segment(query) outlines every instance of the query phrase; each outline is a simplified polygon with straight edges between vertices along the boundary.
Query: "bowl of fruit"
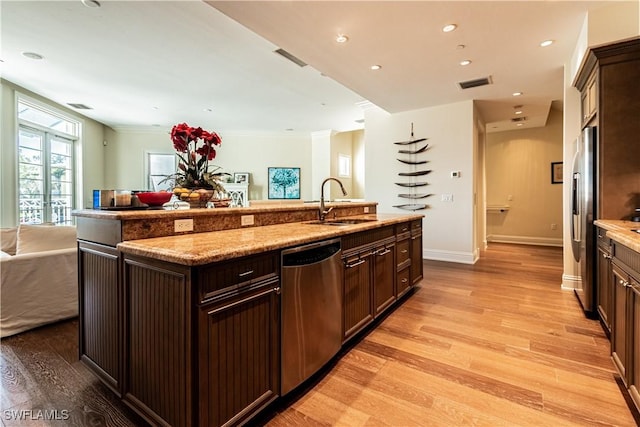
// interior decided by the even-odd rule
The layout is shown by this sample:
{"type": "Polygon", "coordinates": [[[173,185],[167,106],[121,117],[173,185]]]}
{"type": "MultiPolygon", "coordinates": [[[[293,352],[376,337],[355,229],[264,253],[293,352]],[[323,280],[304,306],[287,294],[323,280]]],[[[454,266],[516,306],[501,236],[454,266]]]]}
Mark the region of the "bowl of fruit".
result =
{"type": "Polygon", "coordinates": [[[171,192],[163,191],[154,192],[148,191],[150,192],[139,192],[135,194],[141,202],[149,206],[161,206],[166,203],[170,200],[173,194],[171,192]]]}

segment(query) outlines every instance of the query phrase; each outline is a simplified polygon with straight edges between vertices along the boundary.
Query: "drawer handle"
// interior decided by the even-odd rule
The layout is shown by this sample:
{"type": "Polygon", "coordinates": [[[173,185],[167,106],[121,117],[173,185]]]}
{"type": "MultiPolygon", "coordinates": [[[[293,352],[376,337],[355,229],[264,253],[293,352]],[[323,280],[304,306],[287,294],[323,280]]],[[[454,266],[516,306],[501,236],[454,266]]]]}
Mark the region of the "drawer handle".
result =
{"type": "Polygon", "coordinates": [[[400,251],[402,252],[400,253],[404,253],[402,254],[409,252],[405,249],[404,249],[400,251]]]}
{"type": "Polygon", "coordinates": [[[624,287],[629,287],[630,285],[630,283],[626,281],[625,281],[622,279],[620,279],[619,282],[620,285],[624,287]]]}
{"type": "Polygon", "coordinates": [[[381,251],[376,252],[376,255],[381,256],[383,256],[391,252],[390,250],[385,248],[384,250],[379,250],[381,251]]]}
{"type": "Polygon", "coordinates": [[[418,235],[411,237],[411,240],[414,240],[420,237],[421,236],[418,235]]]}
{"type": "Polygon", "coordinates": [[[408,281],[409,280],[405,278],[401,280],[401,283],[407,283],[408,281]]]}
{"type": "Polygon", "coordinates": [[[356,262],[351,264],[346,264],[346,267],[349,268],[353,268],[366,262],[365,261],[364,259],[363,259],[361,259],[356,262]]]}
{"type": "Polygon", "coordinates": [[[609,255],[605,253],[603,253],[603,258],[606,259],[610,259],[612,258],[611,255],[609,255]]]}
{"type": "Polygon", "coordinates": [[[280,287],[276,287],[266,290],[254,295],[247,298],[242,299],[215,309],[209,311],[206,313],[210,316],[215,314],[229,309],[244,303],[251,301],[269,294],[274,292],[279,295],[280,293],[280,287]]]}
{"type": "Polygon", "coordinates": [[[238,276],[240,278],[246,277],[254,273],[254,270],[250,270],[242,273],[239,273],[238,276]]]}

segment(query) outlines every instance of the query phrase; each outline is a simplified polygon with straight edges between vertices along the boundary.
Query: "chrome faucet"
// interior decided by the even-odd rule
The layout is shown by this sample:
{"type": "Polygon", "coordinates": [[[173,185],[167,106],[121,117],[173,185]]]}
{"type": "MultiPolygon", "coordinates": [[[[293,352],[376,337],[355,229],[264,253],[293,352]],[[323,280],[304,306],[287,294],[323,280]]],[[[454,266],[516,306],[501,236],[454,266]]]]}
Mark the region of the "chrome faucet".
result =
{"type": "Polygon", "coordinates": [[[348,195],[341,181],[333,177],[329,177],[324,180],[321,185],[321,194],[319,210],[319,220],[324,222],[326,215],[330,213],[333,208],[325,209],[324,191],[324,187],[327,182],[331,180],[337,182],[340,186],[343,196],[348,195]]]}

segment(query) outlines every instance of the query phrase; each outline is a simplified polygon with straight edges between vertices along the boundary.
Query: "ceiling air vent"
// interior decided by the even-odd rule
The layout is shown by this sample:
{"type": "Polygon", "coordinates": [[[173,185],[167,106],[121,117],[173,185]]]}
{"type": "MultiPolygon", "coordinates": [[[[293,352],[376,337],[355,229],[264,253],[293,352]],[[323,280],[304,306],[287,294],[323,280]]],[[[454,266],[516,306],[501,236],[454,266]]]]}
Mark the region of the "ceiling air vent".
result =
{"type": "Polygon", "coordinates": [[[466,81],[462,82],[458,82],[459,87],[462,89],[467,89],[481,86],[488,85],[492,83],[490,75],[489,77],[487,77],[466,81]]]}
{"type": "Polygon", "coordinates": [[[516,118],[511,118],[511,122],[517,123],[518,122],[523,122],[527,120],[527,117],[514,117],[516,118]]]}
{"type": "Polygon", "coordinates": [[[71,107],[77,109],[85,110],[89,110],[92,109],[92,108],[84,104],[78,103],[66,103],[71,107]]]}
{"type": "Polygon", "coordinates": [[[309,64],[307,64],[303,61],[283,49],[280,48],[274,51],[274,52],[282,56],[292,62],[301,67],[304,67],[309,64]]]}

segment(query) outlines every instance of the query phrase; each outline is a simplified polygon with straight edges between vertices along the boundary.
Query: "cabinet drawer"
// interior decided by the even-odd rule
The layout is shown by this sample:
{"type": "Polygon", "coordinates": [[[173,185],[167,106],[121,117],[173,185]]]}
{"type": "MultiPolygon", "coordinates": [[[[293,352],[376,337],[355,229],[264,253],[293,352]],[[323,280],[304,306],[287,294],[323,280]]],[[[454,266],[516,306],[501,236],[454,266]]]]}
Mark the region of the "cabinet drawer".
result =
{"type": "Polygon", "coordinates": [[[408,222],[406,223],[397,224],[396,227],[396,234],[400,234],[407,233],[410,231],[411,227],[411,223],[408,222]]]}
{"type": "Polygon", "coordinates": [[[397,256],[396,263],[399,267],[405,263],[407,263],[410,257],[410,239],[405,239],[397,242],[397,256]]]}
{"type": "Polygon", "coordinates": [[[422,229],[422,219],[418,219],[420,220],[415,220],[411,222],[411,229],[412,233],[419,232],[421,233],[422,229]]]}
{"type": "Polygon", "coordinates": [[[397,291],[396,293],[398,298],[405,294],[410,288],[411,284],[410,279],[410,268],[406,268],[401,271],[397,273],[397,291]]]}
{"type": "Polygon", "coordinates": [[[599,246],[609,251],[609,247],[611,242],[610,238],[606,237],[606,230],[601,228],[597,228],[597,241],[599,246]]]}
{"type": "Polygon", "coordinates": [[[197,271],[200,303],[220,295],[235,291],[239,288],[247,286],[261,282],[270,278],[277,277],[279,270],[279,260],[278,253],[273,252],[265,254],[261,254],[230,261],[218,263],[202,267],[197,271]]]}

